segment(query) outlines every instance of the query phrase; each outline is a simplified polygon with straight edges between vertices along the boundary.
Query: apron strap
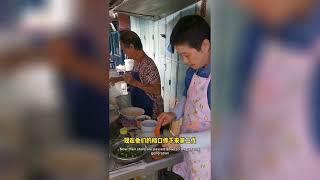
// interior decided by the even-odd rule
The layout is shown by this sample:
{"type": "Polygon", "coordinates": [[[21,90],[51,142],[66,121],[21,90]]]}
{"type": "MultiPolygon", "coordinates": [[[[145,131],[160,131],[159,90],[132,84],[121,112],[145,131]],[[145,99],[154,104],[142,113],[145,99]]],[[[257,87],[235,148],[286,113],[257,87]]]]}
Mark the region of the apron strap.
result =
{"type": "Polygon", "coordinates": [[[210,72],[208,79],[208,81],[211,81],[211,74],[210,72]]]}

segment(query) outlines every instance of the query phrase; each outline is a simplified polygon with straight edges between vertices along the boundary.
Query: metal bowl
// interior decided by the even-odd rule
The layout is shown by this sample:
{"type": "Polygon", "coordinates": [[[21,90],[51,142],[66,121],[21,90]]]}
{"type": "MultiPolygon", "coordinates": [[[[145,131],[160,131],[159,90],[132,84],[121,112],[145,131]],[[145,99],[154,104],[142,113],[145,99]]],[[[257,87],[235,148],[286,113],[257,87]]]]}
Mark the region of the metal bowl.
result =
{"type": "Polygon", "coordinates": [[[127,119],[131,120],[135,120],[135,118],[144,114],[145,112],[145,110],[141,108],[135,107],[126,107],[128,108],[124,108],[120,110],[120,114],[126,118],[127,119]]]}
{"type": "MultiPolygon", "coordinates": [[[[135,162],[140,160],[148,153],[146,152],[148,151],[144,150],[143,154],[142,154],[139,156],[131,158],[124,158],[118,157],[118,156],[114,154],[114,150],[115,150],[120,146],[124,144],[124,142],[122,141],[121,141],[114,143],[112,146],[111,157],[113,157],[116,161],[120,163],[127,164],[135,162]]],[[[148,147],[144,144],[136,144],[134,145],[142,147],[146,149],[148,147]]]]}

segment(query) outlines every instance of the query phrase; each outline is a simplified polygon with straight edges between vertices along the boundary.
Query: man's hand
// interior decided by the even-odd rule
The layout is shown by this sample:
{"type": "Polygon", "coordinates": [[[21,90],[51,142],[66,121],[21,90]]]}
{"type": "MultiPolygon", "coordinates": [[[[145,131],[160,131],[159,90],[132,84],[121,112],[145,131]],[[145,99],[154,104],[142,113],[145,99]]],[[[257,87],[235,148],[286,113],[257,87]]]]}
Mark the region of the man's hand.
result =
{"type": "Polygon", "coordinates": [[[172,112],[164,112],[160,114],[157,119],[157,126],[164,126],[170,123],[176,118],[176,114],[172,112]]]}

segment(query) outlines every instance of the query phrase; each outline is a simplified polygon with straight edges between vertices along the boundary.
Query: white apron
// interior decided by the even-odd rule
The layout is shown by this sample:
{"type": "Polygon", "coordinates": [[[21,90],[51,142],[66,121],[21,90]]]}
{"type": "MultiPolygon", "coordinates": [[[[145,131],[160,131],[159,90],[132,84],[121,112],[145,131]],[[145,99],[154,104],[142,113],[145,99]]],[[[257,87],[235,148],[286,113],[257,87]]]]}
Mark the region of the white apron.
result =
{"type": "MultiPolygon", "coordinates": [[[[187,98],[185,106],[184,114],[184,118],[181,127],[181,133],[199,132],[204,131],[211,129],[211,112],[209,107],[208,102],[207,92],[211,78],[211,73],[208,78],[204,78],[199,76],[195,73],[190,84],[187,94],[187,98]]],[[[211,180],[211,146],[208,147],[202,148],[201,147],[200,151],[192,151],[184,152],[184,162],[178,164],[173,167],[173,171],[181,176],[186,180],[211,180]]]]}

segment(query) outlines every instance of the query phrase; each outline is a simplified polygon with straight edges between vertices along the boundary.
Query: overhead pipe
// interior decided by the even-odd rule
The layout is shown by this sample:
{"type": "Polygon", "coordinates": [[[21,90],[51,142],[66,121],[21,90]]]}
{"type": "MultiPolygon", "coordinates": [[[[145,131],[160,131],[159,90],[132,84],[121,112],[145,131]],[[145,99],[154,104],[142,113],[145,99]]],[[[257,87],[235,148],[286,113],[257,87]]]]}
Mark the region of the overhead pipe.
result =
{"type": "Polygon", "coordinates": [[[153,20],[161,19],[160,18],[160,16],[149,15],[136,13],[124,11],[119,10],[115,10],[115,12],[116,12],[128,15],[130,16],[130,15],[134,16],[143,17],[148,17],[153,20]]]}
{"type": "Polygon", "coordinates": [[[120,7],[120,6],[128,2],[130,0],[119,0],[117,1],[113,4],[118,4],[112,8],[111,11],[116,11],[114,10],[120,7]]]}

